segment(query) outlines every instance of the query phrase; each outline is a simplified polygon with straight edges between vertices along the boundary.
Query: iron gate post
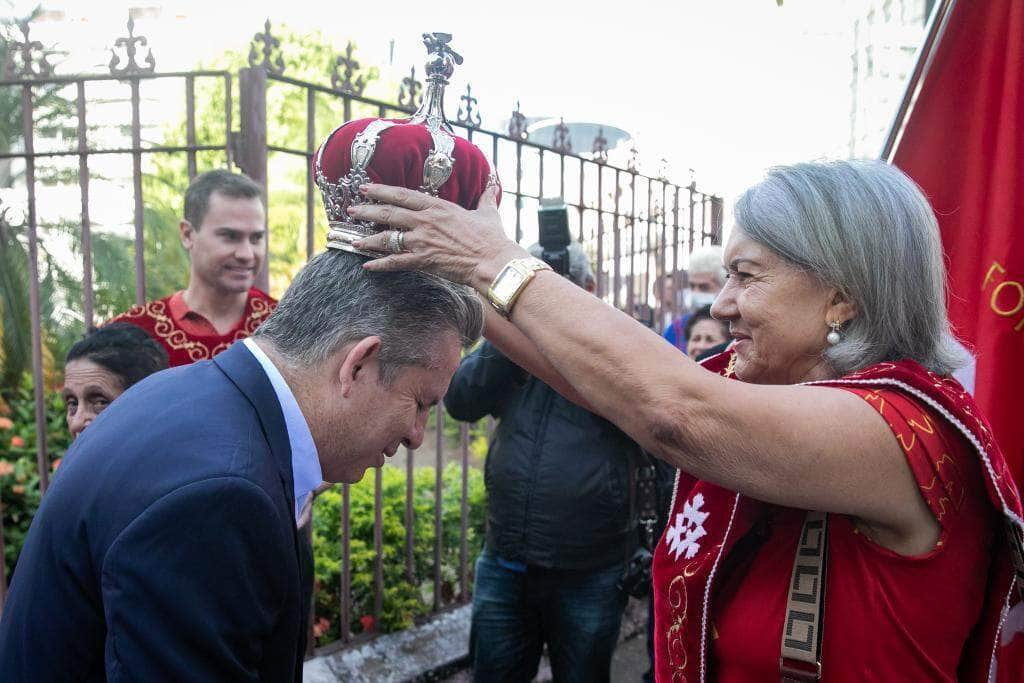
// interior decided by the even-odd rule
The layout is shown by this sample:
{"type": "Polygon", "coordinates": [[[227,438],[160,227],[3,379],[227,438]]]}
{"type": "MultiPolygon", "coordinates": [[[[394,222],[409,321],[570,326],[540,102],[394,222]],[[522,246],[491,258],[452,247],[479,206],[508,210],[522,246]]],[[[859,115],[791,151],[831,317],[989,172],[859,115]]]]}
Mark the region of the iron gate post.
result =
{"type": "Polygon", "coordinates": [[[239,169],[263,188],[263,200],[265,212],[265,241],[267,254],[257,279],[257,286],[264,291],[269,291],[269,269],[270,253],[269,232],[266,228],[268,204],[267,169],[267,126],[266,103],[267,73],[263,67],[258,66],[239,69],[239,103],[240,125],[234,152],[234,160],[239,169]]]}

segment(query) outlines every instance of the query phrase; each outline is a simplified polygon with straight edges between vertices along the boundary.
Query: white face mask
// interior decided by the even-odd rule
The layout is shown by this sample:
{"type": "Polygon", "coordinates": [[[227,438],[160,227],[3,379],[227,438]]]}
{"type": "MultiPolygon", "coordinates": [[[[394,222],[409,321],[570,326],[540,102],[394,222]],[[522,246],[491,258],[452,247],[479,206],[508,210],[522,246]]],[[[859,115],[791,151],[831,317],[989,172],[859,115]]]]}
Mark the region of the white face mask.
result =
{"type": "Polygon", "coordinates": [[[689,292],[688,289],[691,310],[695,311],[706,306],[709,306],[713,304],[716,298],[716,294],[708,292],[689,292]]]}

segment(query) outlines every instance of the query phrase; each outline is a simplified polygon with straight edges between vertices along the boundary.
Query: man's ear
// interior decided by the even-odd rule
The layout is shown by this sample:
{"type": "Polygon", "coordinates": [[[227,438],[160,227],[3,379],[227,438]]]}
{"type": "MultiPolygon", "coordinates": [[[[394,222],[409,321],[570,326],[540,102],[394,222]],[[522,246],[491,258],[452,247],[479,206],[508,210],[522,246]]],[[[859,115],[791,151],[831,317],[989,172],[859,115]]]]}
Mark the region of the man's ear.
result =
{"type": "Polygon", "coordinates": [[[381,341],[379,336],[371,336],[363,339],[348,348],[339,370],[339,380],[341,385],[343,397],[348,397],[356,383],[370,381],[375,382],[379,381],[379,368],[378,359],[381,341]]]}
{"type": "Polygon", "coordinates": [[[195,229],[189,221],[183,219],[180,221],[179,228],[179,236],[183,247],[190,252],[195,238],[195,229]]]}

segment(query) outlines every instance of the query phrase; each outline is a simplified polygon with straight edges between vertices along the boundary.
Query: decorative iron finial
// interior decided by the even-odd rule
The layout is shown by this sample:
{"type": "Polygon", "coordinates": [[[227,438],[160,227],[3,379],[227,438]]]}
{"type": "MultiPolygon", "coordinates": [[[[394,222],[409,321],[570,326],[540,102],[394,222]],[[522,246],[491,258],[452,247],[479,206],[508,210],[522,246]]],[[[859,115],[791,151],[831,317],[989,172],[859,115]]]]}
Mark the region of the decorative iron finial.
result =
{"type": "Polygon", "coordinates": [[[115,76],[124,76],[153,73],[155,69],[155,60],[151,49],[147,49],[147,54],[145,60],[145,66],[140,65],[135,58],[138,52],[137,46],[148,47],[148,42],[145,36],[135,36],[134,31],[134,19],[130,14],[127,24],[128,36],[118,38],[111,49],[111,59],[109,65],[110,73],[115,76]],[[122,60],[118,53],[118,48],[124,48],[124,67],[117,67],[122,60]]]}
{"type": "Polygon", "coordinates": [[[569,134],[569,128],[564,122],[564,117],[556,127],[553,136],[552,149],[560,153],[571,153],[572,149],[571,140],[569,134]]]}
{"type": "Polygon", "coordinates": [[[249,67],[263,67],[267,72],[279,75],[283,74],[285,69],[280,47],[280,41],[271,34],[271,23],[268,17],[265,23],[263,32],[254,34],[248,58],[249,67]],[[262,51],[262,60],[259,58],[262,51]],[[271,57],[276,52],[276,57],[271,57]]]}
{"type": "Polygon", "coordinates": [[[638,151],[636,147],[635,140],[629,150],[629,158],[627,162],[627,170],[631,173],[637,173],[638,169],[638,151]]]}
{"type": "Polygon", "coordinates": [[[520,112],[520,102],[517,98],[515,108],[511,115],[508,131],[509,137],[518,140],[525,140],[527,137],[527,124],[526,117],[520,112]]]}
{"type": "Polygon", "coordinates": [[[359,70],[361,65],[353,56],[354,44],[350,41],[347,45],[344,55],[337,55],[331,76],[332,87],[337,90],[358,96],[362,95],[368,81],[363,74],[359,74],[354,82],[352,78],[359,70]]]}
{"type": "Polygon", "coordinates": [[[667,181],[669,173],[669,164],[667,158],[663,155],[659,160],[657,175],[657,179],[663,182],[667,181]]]}
{"type": "Polygon", "coordinates": [[[603,127],[599,127],[599,130],[593,142],[592,153],[597,163],[603,164],[607,163],[608,157],[608,141],[604,136],[603,131],[603,127]]]}
{"type": "Polygon", "coordinates": [[[23,37],[21,41],[12,40],[8,49],[3,70],[5,77],[30,79],[51,76],[53,72],[53,67],[47,60],[44,46],[41,42],[29,39],[29,21],[22,20],[17,23],[23,37]],[[16,63],[15,55],[20,55],[20,64],[16,63]]]}
{"type": "Polygon", "coordinates": [[[416,79],[415,72],[415,66],[413,66],[408,77],[404,78],[401,83],[398,99],[399,106],[407,109],[411,109],[416,106],[419,98],[419,93],[422,88],[422,83],[416,79]]]}
{"type": "Polygon", "coordinates": [[[466,93],[459,98],[466,103],[465,110],[460,106],[457,116],[457,121],[469,128],[478,128],[481,124],[481,118],[478,109],[478,102],[477,98],[471,95],[471,87],[467,82],[466,93]]]}

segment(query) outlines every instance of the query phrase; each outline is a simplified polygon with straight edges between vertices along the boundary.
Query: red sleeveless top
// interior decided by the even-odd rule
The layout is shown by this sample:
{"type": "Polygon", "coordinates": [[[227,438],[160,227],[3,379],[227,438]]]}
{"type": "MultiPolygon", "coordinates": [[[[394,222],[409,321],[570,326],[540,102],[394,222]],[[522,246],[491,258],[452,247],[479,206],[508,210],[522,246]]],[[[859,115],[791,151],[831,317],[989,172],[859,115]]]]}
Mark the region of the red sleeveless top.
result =
{"type": "MultiPolygon", "coordinates": [[[[823,681],[904,680],[986,680],[996,652],[1001,608],[1008,607],[1012,579],[1000,511],[1020,534],[1021,502],[996,445],[974,438],[984,454],[954,423],[971,420],[976,431],[985,426],[975,415],[973,404],[953,380],[935,377],[915,364],[905,362],[874,367],[828,384],[855,392],[881,413],[902,446],[923,497],[941,525],[940,539],[931,552],[908,558],[879,546],[857,530],[848,516],[830,514],[822,652],[823,681]],[[952,397],[962,404],[957,417],[952,397]]],[[[663,682],[778,680],[782,629],[796,547],[806,511],[764,504],[680,473],[668,526],[657,548],[654,561],[656,677],[663,682]],[[757,533],[765,540],[752,546],[749,539],[757,533]]],[[[708,361],[710,368],[727,375],[728,352],[708,361]]],[[[1009,666],[1000,667],[1000,680],[1013,680],[1009,666]]]]}

